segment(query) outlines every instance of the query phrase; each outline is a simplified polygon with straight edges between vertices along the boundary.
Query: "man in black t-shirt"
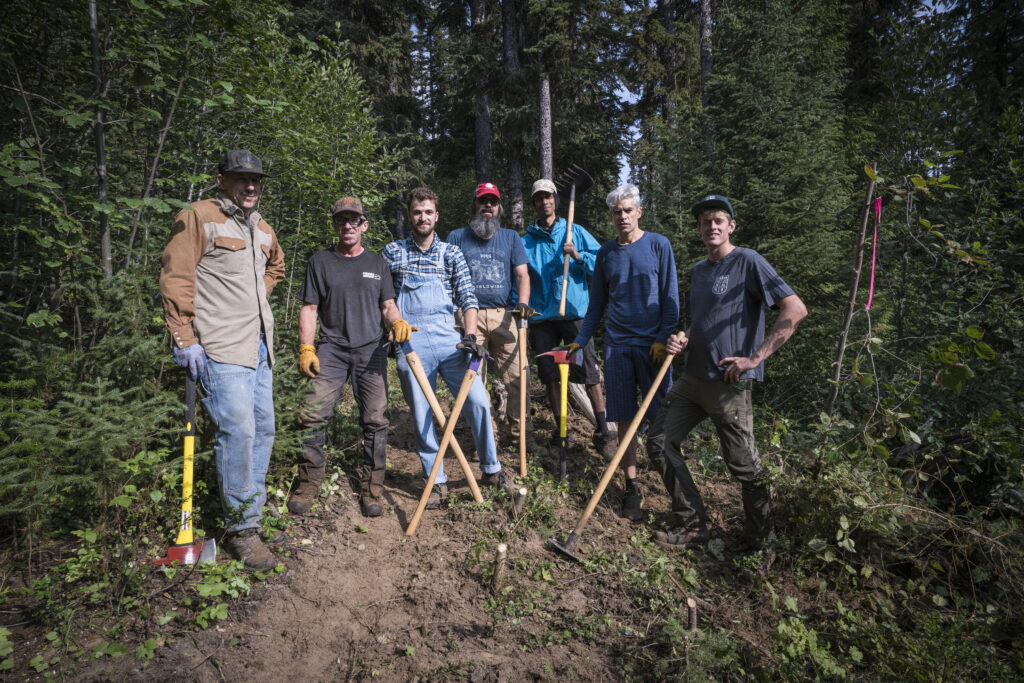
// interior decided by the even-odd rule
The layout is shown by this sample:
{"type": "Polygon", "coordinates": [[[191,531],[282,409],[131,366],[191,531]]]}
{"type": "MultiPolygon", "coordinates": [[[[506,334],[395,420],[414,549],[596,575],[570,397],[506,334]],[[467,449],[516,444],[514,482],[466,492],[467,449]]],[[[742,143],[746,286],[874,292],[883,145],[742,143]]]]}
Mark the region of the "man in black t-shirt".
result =
{"type": "Polygon", "coordinates": [[[706,417],[710,417],[719,436],[723,458],[732,475],[741,483],[747,542],[756,550],[773,535],[770,499],[766,474],[754,441],[751,383],[763,380],[763,362],[789,339],[808,311],[800,299],[759,253],[730,243],[736,224],[732,203],[722,195],[706,195],[691,209],[708,256],[693,267],[689,300],[690,325],[685,337],[669,336],[665,349],[674,355],[689,349],[685,370],[666,397],[648,435],[649,452],[662,458],[662,477],[672,498],[672,513],[678,528],[654,533],[656,543],[679,548],[708,542],[707,512],[688,469],[681,446],[688,433],[706,417]],[[764,307],[779,309],[779,316],[766,336],[764,307]]]}
{"type": "Polygon", "coordinates": [[[362,247],[361,238],[369,227],[361,202],[352,196],[336,201],[333,208],[333,227],[339,239],[335,247],[317,252],[309,260],[300,297],[304,303],[299,314],[300,370],[313,380],[298,422],[308,430],[303,440],[300,464],[300,483],[287,504],[293,514],[306,514],[317,496],[326,473],[326,460],[323,450],[327,423],[346,383],[351,378],[353,393],[359,410],[365,456],[360,485],[360,504],[364,516],[373,517],[383,514],[382,493],[386,462],[387,419],[385,413],[387,402],[386,371],[387,347],[384,326],[389,326],[395,341],[407,341],[412,329],[402,318],[397,308],[390,270],[382,257],[362,247]],[[318,319],[320,330],[318,344],[313,345],[318,319]]]}

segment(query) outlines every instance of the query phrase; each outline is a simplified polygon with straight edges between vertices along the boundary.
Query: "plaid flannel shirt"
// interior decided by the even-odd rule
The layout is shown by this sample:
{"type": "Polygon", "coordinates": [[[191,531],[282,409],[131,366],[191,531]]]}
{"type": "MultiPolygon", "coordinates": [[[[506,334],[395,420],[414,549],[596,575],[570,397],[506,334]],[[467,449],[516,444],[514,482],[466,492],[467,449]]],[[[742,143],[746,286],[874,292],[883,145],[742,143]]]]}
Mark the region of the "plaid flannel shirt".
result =
{"type": "Polygon", "coordinates": [[[403,275],[402,268],[402,253],[406,253],[406,267],[409,272],[427,275],[433,275],[441,278],[446,294],[451,297],[456,307],[463,312],[471,308],[479,308],[467,262],[460,248],[446,243],[435,234],[431,246],[425,251],[421,250],[412,237],[389,243],[381,253],[391,271],[396,294],[401,291],[403,275]],[[443,248],[443,271],[437,267],[439,252],[443,248]]]}

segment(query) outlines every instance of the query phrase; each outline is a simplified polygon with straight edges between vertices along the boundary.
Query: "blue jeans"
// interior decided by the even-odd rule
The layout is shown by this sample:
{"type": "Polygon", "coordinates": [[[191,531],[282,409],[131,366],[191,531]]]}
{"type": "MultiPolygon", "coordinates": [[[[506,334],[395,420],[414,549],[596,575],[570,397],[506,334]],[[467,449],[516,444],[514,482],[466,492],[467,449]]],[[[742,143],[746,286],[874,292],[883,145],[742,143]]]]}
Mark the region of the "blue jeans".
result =
{"type": "Polygon", "coordinates": [[[260,339],[257,369],[217,362],[208,357],[200,381],[203,396],[202,401],[216,429],[214,452],[226,530],[232,532],[259,527],[266,496],[266,479],[275,433],[275,421],[272,391],[272,377],[265,340],[260,339]]]}

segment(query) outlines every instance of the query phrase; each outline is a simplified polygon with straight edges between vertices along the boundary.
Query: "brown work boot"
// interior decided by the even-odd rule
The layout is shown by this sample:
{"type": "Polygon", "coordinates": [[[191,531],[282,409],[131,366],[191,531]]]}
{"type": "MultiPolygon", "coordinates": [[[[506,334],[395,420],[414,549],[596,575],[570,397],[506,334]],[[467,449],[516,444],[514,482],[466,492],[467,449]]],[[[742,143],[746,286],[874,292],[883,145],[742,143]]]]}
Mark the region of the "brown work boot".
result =
{"type": "Polygon", "coordinates": [[[302,480],[290,497],[287,506],[288,510],[293,514],[300,515],[304,515],[308,513],[316,499],[319,493],[321,485],[321,480],[302,480]]]}
{"type": "Polygon", "coordinates": [[[264,544],[260,537],[257,529],[250,528],[228,535],[224,542],[224,547],[232,557],[243,562],[245,568],[258,571],[268,571],[274,569],[277,564],[277,560],[264,544]]]}
{"type": "Polygon", "coordinates": [[[618,442],[617,435],[609,430],[605,432],[595,431],[592,442],[595,448],[606,461],[610,462],[614,457],[617,450],[618,442]]]}
{"type": "Polygon", "coordinates": [[[510,493],[514,492],[516,488],[508,475],[504,469],[497,472],[489,474],[483,474],[479,482],[486,486],[498,487],[503,489],[510,493]]]}
{"type": "Polygon", "coordinates": [[[428,498],[425,509],[430,510],[435,510],[440,508],[443,503],[447,500],[448,492],[446,484],[435,484],[428,498]]]}
{"type": "Polygon", "coordinates": [[[375,470],[363,475],[364,476],[361,482],[360,499],[360,506],[363,516],[368,517],[377,517],[382,515],[384,511],[384,503],[382,499],[383,493],[383,488],[384,470],[375,470]]]}
{"type": "Polygon", "coordinates": [[[700,524],[699,526],[683,528],[667,531],[654,531],[654,539],[657,544],[669,548],[687,548],[699,545],[705,545],[710,539],[710,534],[706,526],[700,524]]]}

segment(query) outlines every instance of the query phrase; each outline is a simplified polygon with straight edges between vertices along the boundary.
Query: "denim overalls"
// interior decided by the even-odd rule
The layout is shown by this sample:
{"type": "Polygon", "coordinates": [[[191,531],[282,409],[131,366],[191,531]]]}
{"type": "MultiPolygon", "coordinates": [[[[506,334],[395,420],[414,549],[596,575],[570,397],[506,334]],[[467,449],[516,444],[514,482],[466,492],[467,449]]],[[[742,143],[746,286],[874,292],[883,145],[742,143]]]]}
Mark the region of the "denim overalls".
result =
{"type": "MultiPolygon", "coordinates": [[[[457,394],[468,365],[467,354],[454,348],[462,340],[455,327],[454,306],[451,297],[446,292],[440,275],[407,272],[407,251],[402,248],[400,269],[402,282],[397,298],[397,305],[404,319],[419,330],[411,336],[410,344],[419,356],[425,373],[435,391],[438,371],[453,394],[457,394]]],[[[403,352],[398,349],[397,367],[403,394],[412,411],[416,430],[416,446],[425,474],[431,470],[440,445],[434,428],[433,413],[406,360],[403,352]]],[[[492,474],[500,470],[491,423],[489,398],[481,380],[477,375],[461,412],[469,423],[480,460],[481,470],[486,474],[492,474]]],[[[444,273],[444,256],[449,246],[435,235],[438,269],[444,273]]],[[[447,477],[442,464],[435,483],[446,483],[447,477]]]]}

